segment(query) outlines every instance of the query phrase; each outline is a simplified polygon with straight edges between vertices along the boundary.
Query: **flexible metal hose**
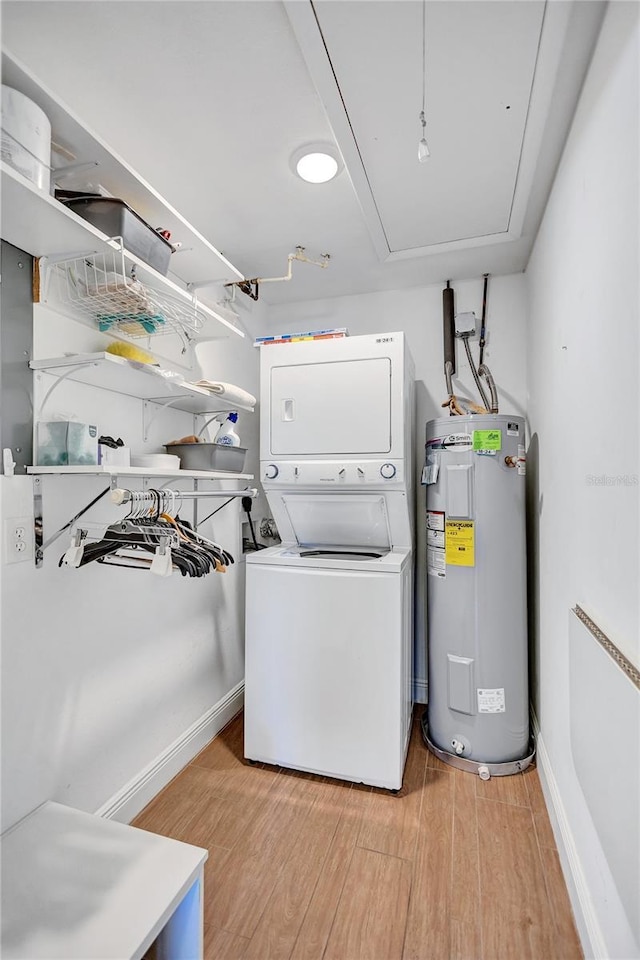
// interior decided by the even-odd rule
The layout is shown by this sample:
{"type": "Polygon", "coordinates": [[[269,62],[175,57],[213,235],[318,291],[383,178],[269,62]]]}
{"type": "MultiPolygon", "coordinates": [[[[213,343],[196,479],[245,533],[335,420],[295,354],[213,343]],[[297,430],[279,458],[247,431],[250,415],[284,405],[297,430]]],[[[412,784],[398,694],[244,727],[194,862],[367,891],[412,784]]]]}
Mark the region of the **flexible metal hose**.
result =
{"type": "Polygon", "coordinates": [[[489,401],[485,392],[477,370],[474,363],[469,343],[468,337],[461,338],[464,340],[465,349],[467,356],[474,378],[477,387],[481,397],[484,406],[488,411],[490,408],[489,401]]]}
{"type": "Polygon", "coordinates": [[[488,384],[491,396],[491,407],[490,412],[496,415],[499,411],[497,390],[495,382],[489,369],[483,362],[478,369],[479,376],[484,376],[488,384]]]}

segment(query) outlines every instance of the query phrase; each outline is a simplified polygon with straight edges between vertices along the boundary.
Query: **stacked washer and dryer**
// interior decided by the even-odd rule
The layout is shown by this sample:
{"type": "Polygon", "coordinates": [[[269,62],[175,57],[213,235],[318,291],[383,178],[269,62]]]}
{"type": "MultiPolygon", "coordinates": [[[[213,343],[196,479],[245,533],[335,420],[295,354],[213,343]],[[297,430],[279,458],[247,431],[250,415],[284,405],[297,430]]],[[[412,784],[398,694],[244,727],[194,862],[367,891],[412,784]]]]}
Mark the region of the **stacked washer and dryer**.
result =
{"type": "Polygon", "coordinates": [[[413,510],[412,479],[413,367],[403,333],[261,346],[260,476],[283,543],[247,556],[245,720],[245,756],[249,759],[396,790],[401,787],[412,713],[413,583],[413,510]]]}

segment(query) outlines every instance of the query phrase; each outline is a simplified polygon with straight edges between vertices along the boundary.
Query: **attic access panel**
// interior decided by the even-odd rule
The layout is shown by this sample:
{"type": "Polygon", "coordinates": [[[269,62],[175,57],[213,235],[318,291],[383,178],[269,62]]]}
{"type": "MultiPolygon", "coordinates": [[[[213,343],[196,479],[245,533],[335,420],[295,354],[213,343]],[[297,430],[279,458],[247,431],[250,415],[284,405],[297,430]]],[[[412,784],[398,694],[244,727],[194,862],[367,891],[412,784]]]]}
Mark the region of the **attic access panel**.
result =
{"type": "Polygon", "coordinates": [[[423,165],[417,161],[417,145],[421,134],[418,116],[422,105],[422,3],[417,0],[394,2],[375,0],[315,0],[314,9],[391,253],[507,232],[509,225],[546,3],[542,2],[505,3],[501,2],[430,0],[426,6],[426,134],[432,156],[423,165]]]}

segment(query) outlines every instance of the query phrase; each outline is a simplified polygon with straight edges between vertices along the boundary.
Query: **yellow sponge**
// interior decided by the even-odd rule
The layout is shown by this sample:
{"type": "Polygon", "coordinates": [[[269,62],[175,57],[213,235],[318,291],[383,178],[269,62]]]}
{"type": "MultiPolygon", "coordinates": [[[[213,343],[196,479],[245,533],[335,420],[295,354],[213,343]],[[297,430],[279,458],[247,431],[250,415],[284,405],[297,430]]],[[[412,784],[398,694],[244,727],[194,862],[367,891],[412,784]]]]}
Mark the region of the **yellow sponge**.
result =
{"type": "Polygon", "coordinates": [[[112,343],[106,348],[106,352],[122,357],[126,359],[141,363],[152,364],[158,364],[153,356],[135,345],[118,341],[112,343]]]}

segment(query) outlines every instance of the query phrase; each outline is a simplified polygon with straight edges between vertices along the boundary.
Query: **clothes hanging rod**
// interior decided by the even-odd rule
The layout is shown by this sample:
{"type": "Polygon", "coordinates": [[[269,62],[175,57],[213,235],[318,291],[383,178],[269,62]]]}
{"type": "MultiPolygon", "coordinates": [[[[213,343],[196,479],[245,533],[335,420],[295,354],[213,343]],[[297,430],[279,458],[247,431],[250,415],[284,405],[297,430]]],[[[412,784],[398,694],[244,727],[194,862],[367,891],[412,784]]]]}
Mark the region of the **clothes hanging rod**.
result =
{"type": "MultiPolygon", "coordinates": [[[[173,497],[179,501],[220,498],[242,498],[247,497],[253,499],[259,494],[256,488],[247,488],[243,490],[225,491],[173,491],[163,487],[158,493],[169,498],[173,497]]],[[[155,503],[153,491],[133,491],[121,488],[116,488],[111,491],[111,498],[112,502],[119,505],[128,503],[135,499],[139,505],[146,502],[150,504],[155,503]]]]}

